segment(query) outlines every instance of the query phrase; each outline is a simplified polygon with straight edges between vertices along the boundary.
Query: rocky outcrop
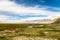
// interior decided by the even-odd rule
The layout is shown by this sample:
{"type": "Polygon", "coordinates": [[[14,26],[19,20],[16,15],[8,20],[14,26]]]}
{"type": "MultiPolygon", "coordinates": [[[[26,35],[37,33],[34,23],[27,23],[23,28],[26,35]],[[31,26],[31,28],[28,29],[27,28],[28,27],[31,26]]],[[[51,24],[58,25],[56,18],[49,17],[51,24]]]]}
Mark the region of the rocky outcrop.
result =
{"type": "Polygon", "coordinates": [[[56,24],[60,24],[60,18],[56,18],[52,20],[53,22],[51,23],[56,24]]]}

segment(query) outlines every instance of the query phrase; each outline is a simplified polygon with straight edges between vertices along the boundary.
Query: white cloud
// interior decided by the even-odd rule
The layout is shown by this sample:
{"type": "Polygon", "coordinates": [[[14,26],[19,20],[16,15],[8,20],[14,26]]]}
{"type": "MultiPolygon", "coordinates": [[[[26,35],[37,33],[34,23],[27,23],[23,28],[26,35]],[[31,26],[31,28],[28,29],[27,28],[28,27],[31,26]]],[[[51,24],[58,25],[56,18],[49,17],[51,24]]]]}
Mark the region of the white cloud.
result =
{"type": "Polygon", "coordinates": [[[17,23],[21,22],[19,18],[19,20],[17,19],[15,18],[17,17],[8,16],[4,15],[0,15],[0,23],[17,23]],[[13,19],[12,20],[12,18],[13,18],[13,19]],[[15,20],[14,21],[14,19],[15,19],[15,20]]]}
{"type": "Polygon", "coordinates": [[[8,17],[9,16],[1,15],[0,16],[0,21],[3,20],[7,19],[8,17]]]}
{"type": "Polygon", "coordinates": [[[0,16],[0,22],[2,22],[9,21],[7,19],[11,18],[9,17],[11,16],[1,15],[0,16]]]}
{"type": "MultiPolygon", "coordinates": [[[[45,10],[46,7],[45,8],[36,8],[36,7],[25,7],[21,5],[19,5],[13,2],[10,2],[10,1],[0,1],[0,9],[1,11],[9,11],[9,12],[14,12],[18,14],[28,14],[28,13],[34,13],[34,14],[38,14],[39,15],[39,14],[46,14],[49,15],[49,14],[54,14],[55,13],[55,14],[59,12],[51,12],[51,11],[47,11],[47,10],[45,10]]],[[[59,13],[60,13],[60,12],[59,13]]]]}
{"type": "MultiPolygon", "coordinates": [[[[22,14],[25,15],[31,13],[35,15],[37,15],[44,14],[42,15],[46,14],[44,15],[49,15],[49,19],[51,15],[52,16],[60,17],[60,12],[55,12],[44,10],[48,7],[40,8],[39,9],[37,4],[35,7],[26,7],[22,5],[19,5],[14,2],[12,2],[8,0],[4,0],[2,1],[0,0],[0,11],[6,11],[13,12],[17,14],[22,15],[22,14]]],[[[0,16],[0,20],[4,20],[2,22],[22,22],[19,20],[10,20],[10,19],[7,21],[6,20],[10,17],[6,16],[2,15],[4,16],[0,16]]],[[[25,19],[22,20],[22,21],[23,22],[25,19]]],[[[26,18],[29,19],[30,21],[30,18],[26,18]]],[[[34,19],[33,17],[32,19],[34,19]]]]}

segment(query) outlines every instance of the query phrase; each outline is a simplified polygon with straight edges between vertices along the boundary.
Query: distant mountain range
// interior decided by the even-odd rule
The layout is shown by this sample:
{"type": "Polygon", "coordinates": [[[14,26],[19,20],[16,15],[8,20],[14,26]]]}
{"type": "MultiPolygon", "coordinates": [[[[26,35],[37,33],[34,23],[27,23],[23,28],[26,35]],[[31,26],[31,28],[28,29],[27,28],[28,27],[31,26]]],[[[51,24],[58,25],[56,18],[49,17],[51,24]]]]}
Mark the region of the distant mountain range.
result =
{"type": "Polygon", "coordinates": [[[53,19],[39,19],[29,20],[25,20],[26,22],[24,23],[31,23],[42,24],[53,24],[51,23],[56,24],[60,23],[60,18],[55,18],[53,19]]]}
{"type": "MultiPolygon", "coordinates": [[[[15,23],[17,22],[13,23],[8,23],[11,24],[60,24],[60,16],[59,18],[49,19],[38,19],[40,18],[36,19],[37,18],[33,19],[27,19],[22,22],[19,22],[15,23]]],[[[5,24],[4,22],[3,24],[5,24]]],[[[7,25],[7,22],[6,23],[7,25]]]]}

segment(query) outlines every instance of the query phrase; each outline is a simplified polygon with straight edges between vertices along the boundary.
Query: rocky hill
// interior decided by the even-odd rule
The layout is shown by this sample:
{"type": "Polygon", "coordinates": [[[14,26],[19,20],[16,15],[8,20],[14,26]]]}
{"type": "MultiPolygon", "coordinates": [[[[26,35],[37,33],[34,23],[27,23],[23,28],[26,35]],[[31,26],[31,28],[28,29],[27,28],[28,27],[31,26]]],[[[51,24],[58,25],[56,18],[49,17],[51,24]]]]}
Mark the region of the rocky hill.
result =
{"type": "Polygon", "coordinates": [[[53,22],[53,24],[60,24],[60,18],[56,18],[52,20],[53,22]]]}

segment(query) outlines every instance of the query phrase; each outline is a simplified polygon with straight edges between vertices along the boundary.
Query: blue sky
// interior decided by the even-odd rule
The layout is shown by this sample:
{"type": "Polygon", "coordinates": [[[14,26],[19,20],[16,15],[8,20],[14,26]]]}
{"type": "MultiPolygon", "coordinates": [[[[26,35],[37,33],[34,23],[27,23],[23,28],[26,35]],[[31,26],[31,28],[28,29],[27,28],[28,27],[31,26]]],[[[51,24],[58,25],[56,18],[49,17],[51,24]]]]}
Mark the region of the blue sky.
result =
{"type": "Polygon", "coordinates": [[[27,6],[32,6],[39,5],[40,8],[40,5],[47,6],[56,7],[60,7],[60,0],[16,0],[14,1],[18,4],[25,4],[27,6]]]}
{"type": "Polygon", "coordinates": [[[52,19],[56,17],[60,17],[60,0],[0,0],[0,22],[8,22],[8,23],[12,22],[10,23],[14,22],[12,23],[19,22],[25,22],[26,20],[30,20],[31,18],[33,19],[37,18],[36,19],[38,18],[38,20],[42,18],[45,19],[43,18],[48,19],[52,19]]]}

